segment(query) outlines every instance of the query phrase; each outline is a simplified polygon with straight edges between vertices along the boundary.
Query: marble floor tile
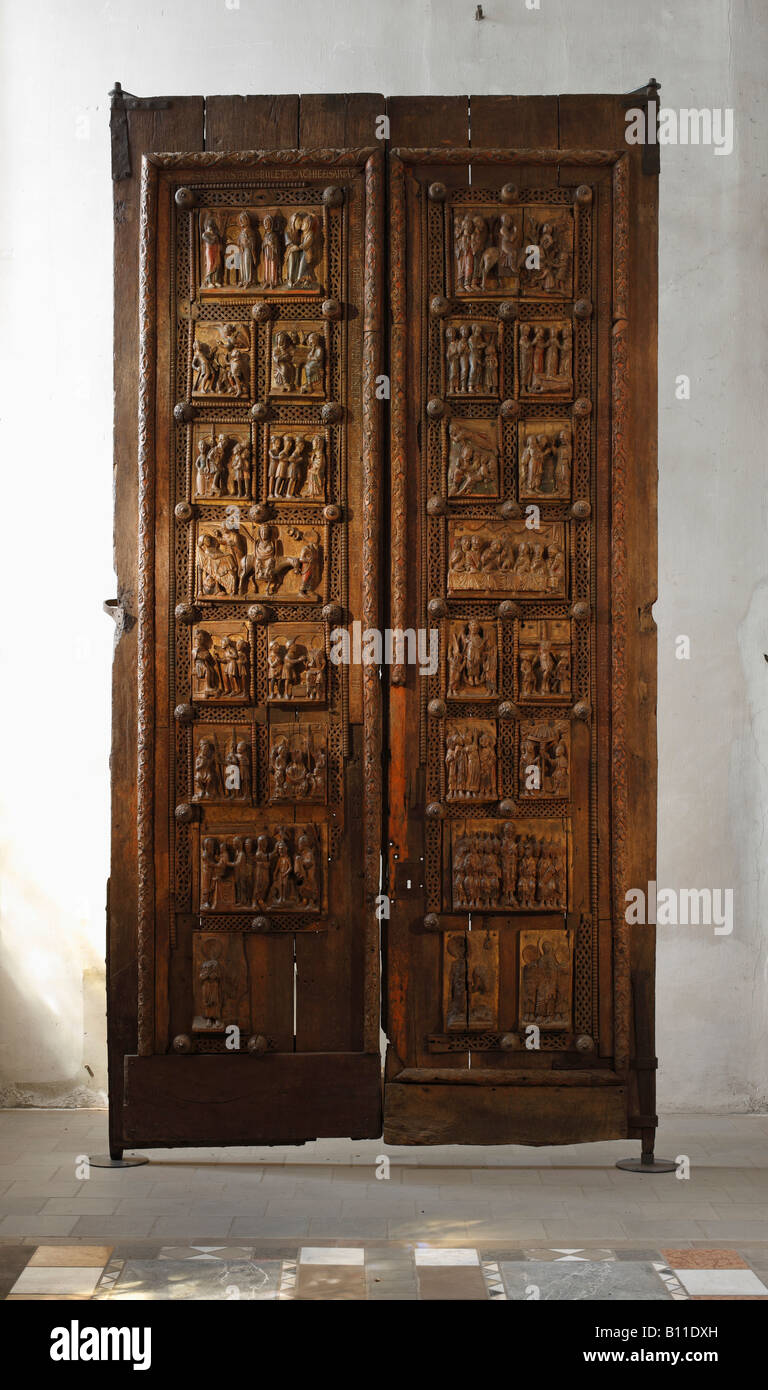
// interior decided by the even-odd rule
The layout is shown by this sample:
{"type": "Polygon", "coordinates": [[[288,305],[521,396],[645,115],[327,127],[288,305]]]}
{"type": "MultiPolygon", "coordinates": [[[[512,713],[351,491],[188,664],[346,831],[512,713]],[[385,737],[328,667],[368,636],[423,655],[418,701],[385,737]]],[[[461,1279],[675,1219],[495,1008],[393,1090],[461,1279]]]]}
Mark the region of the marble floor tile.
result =
{"type": "Polygon", "coordinates": [[[600,1260],[565,1264],[547,1261],[500,1262],[500,1271],[509,1300],[520,1301],[536,1298],[546,1301],[604,1300],[617,1301],[666,1301],[672,1297],[651,1263],[600,1260]]]}
{"type": "Polygon", "coordinates": [[[689,1295],[720,1294],[743,1295],[747,1294],[768,1296],[768,1287],[752,1270],[740,1268],[719,1268],[711,1269],[674,1267],[673,1272],[689,1295]]]}
{"type": "Polygon", "coordinates": [[[363,1247],[338,1247],[324,1246],[320,1247],[302,1246],[299,1252],[299,1264],[304,1266],[308,1265],[319,1266],[343,1265],[350,1266],[363,1266],[365,1261],[365,1251],[363,1247]]]}
{"type": "Polygon", "coordinates": [[[198,1263],[187,1260],[128,1260],[110,1294],[110,1301],[151,1300],[167,1301],[181,1299],[204,1300],[245,1300],[278,1299],[282,1270],[280,1261],[211,1261],[198,1263]]]}
{"type": "Polygon", "coordinates": [[[661,1249],[660,1253],[667,1265],[677,1270],[688,1269],[747,1269],[748,1264],[737,1251],[724,1249],[710,1249],[696,1248],[694,1249],[661,1249]]]}
{"type": "Polygon", "coordinates": [[[489,1296],[482,1268],[478,1266],[423,1266],[418,1268],[418,1282],[421,1301],[487,1301],[489,1296]]]}
{"type": "Polygon", "coordinates": [[[80,1266],[93,1267],[106,1265],[112,1254],[113,1247],[109,1245],[61,1244],[57,1245],[39,1245],[29,1261],[29,1267],[80,1266]]]}
{"type": "Polygon", "coordinates": [[[299,1264],[297,1274],[295,1297],[299,1300],[336,1301],[364,1301],[366,1296],[365,1272],[363,1266],[299,1264]]]}
{"type": "Polygon", "coordinates": [[[159,1251],[157,1258],[161,1260],[193,1260],[199,1262],[222,1260],[227,1261],[252,1260],[254,1256],[254,1251],[252,1246],[223,1245],[172,1246],[164,1247],[159,1251]]]}
{"type": "Polygon", "coordinates": [[[102,1265],[92,1267],[84,1266],[66,1267],[62,1266],[46,1267],[26,1267],[19,1276],[10,1292],[17,1294],[25,1293],[76,1294],[82,1296],[91,1296],[102,1273],[102,1265]]]}
{"type": "Polygon", "coordinates": [[[445,1267],[468,1266],[479,1267],[480,1261],[477,1249],[433,1247],[417,1247],[414,1252],[414,1262],[417,1268],[430,1267],[445,1267]]]}

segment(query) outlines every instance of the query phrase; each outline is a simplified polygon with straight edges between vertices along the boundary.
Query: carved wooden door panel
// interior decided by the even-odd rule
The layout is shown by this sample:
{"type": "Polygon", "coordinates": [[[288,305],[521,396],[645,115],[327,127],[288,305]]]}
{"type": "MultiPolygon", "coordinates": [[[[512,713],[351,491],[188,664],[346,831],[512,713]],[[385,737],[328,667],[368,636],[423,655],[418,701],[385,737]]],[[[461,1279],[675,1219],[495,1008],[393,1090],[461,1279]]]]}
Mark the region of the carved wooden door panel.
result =
{"type": "MultiPolygon", "coordinates": [[[[393,149],[390,166],[390,247],[392,314],[391,626],[407,635],[392,675],[390,703],[389,866],[391,913],[387,934],[387,1060],[384,1135],[391,1142],[555,1142],[638,1135],[651,1147],[654,1124],[647,942],[630,942],[623,895],[653,865],[653,774],[642,761],[653,731],[654,658],[636,618],[649,633],[654,540],[645,538],[654,475],[638,484],[629,454],[629,342],[643,342],[630,320],[630,161],[613,108],[616,147],[526,150],[525,132],[509,132],[504,152],[483,148],[473,99],[472,148],[393,149]],[[627,515],[627,495],[636,487],[643,517],[627,515]],[[628,564],[628,546],[641,535],[644,555],[628,564]],[[631,1040],[630,978],[638,998],[631,1040]],[[408,633],[423,639],[409,657],[408,633]]],[[[635,355],[653,401],[652,324],[650,340],[635,355]]],[[[637,450],[653,463],[652,443],[642,429],[637,450]]]]}
{"type": "Polygon", "coordinates": [[[122,1138],[125,1143],[279,1142],[332,1134],[369,1135],[380,1133],[378,927],[374,913],[380,863],[380,684],[376,670],[333,661],[332,630],[347,621],[379,622],[379,411],[374,380],[380,369],[382,158],[380,150],[309,150],[256,155],[146,155],[142,183],[140,292],[141,346],[139,465],[138,1055],[126,1058],[122,1138]]]}

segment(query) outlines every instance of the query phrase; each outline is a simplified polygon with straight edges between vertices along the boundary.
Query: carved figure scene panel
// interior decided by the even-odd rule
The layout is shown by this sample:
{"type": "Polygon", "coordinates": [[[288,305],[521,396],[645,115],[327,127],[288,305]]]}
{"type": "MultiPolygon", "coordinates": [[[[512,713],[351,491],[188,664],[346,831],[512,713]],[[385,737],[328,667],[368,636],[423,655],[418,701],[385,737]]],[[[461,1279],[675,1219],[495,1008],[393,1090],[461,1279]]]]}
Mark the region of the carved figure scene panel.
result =
{"type": "Polygon", "coordinates": [[[520,286],[520,272],[524,257],[522,208],[509,206],[502,208],[497,205],[456,205],[451,208],[452,292],[459,296],[481,296],[518,293],[520,286]]]}
{"type": "Polygon", "coordinates": [[[570,399],[573,394],[573,337],[572,324],[566,320],[531,321],[517,323],[518,367],[518,386],[520,397],[538,399],[545,398],[570,399]]]}
{"type": "Polygon", "coordinates": [[[327,393],[327,369],[328,355],[327,328],[324,322],[303,321],[291,324],[290,328],[280,325],[270,325],[269,346],[269,394],[275,398],[324,399],[327,393]]]}
{"type": "Polygon", "coordinates": [[[445,827],[445,835],[449,836],[451,903],[453,910],[499,910],[548,911],[566,909],[568,873],[566,823],[559,819],[518,818],[505,821],[471,819],[453,821],[445,827]]]}
{"type": "Polygon", "coordinates": [[[193,1033],[222,1033],[233,1024],[245,1032],[250,1029],[250,1006],[246,941],[242,933],[215,933],[193,932],[193,981],[194,1015],[192,1029],[193,1033]]]}
{"type": "Polygon", "coordinates": [[[271,724],[269,734],[269,798],[271,803],[325,803],[327,796],[328,770],[327,727],[320,723],[271,724]]]}
{"type": "Polygon", "coordinates": [[[191,391],[193,397],[204,398],[218,397],[247,398],[251,390],[251,343],[249,331],[244,325],[221,322],[196,322],[193,346],[191,391]]]}
{"type": "Polygon", "coordinates": [[[556,209],[537,206],[526,206],[524,218],[524,253],[521,274],[521,290],[525,296],[570,298],[573,291],[574,232],[573,215],[571,209],[556,209]]]}
{"type": "Polygon", "coordinates": [[[519,492],[520,498],[548,499],[569,499],[571,495],[572,462],[573,456],[572,427],[568,419],[553,421],[531,420],[521,421],[518,427],[519,492]]]}
{"type": "Polygon", "coordinates": [[[248,624],[237,620],[213,620],[193,627],[191,637],[192,669],[192,686],[191,695],[193,701],[218,701],[230,703],[247,703],[250,695],[251,671],[251,645],[248,624]]]}
{"type": "Polygon", "coordinates": [[[200,837],[199,908],[200,912],[281,911],[301,912],[320,911],[324,906],[324,866],[327,861],[326,826],[312,822],[286,825],[272,821],[249,822],[240,829],[205,827],[200,837]]]}
{"type": "Polygon", "coordinates": [[[230,504],[252,498],[252,460],[250,430],[246,424],[205,424],[197,422],[193,429],[192,499],[197,502],[230,504]]]}
{"type": "Polygon", "coordinates": [[[497,800],[498,794],[497,755],[497,729],[495,720],[446,720],[444,761],[445,765],[446,799],[450,802],[480,802],[497,800]]]}
{"type": "Polygon", "coordinates": [[[520,723],[519,792],[520,797],[567,797],[570,793],[570,723],[564,720],[520,723]]]}
{"type": "Polygon", "coordinates": [[[488,320],[449,319],[443,326],[443,391],[449,396],[478,399],[499,397],[503,347],[503,325],[498,319],[488,320]]]}
{"type": "Polygon", "coordinates": [[[462,420],[454,419],[445,427],[444,444],[447,454],[447,491],[450,498],[459,500],[464,498],[487,497],[496,498],[500,493],[499,480],[500,476],[499,461],[500,453],[499,420],[462,420]]]}
{"type": "Polygon", "coordinates": [[[468,1029],[484,1029],[497,1026],[499,990],[499,933],[495,930],[475,930],[466,932],[446,932],[443,937],[443,1017],[445,1032],[462,1032],[468,1029]]]}
{"type": "Polygon", "coordinates": [[[323,624],[274,623],[269,625],[267,633],[267,702],[281,704],[320,703],[326,699],[327,683],[327,663],[325,630],[323,624]]]}
{"type": "Polygon", "coordinates": [[[194,760],[193,771],[193,801],[231,804],[251,802],[254,788],[254,775],[251,724],[225,724],[195,724],[193,739],[194,760]]]}
{"type": "Polygon", "coordinates": [[[199,284],[202,296],[242,293],[291,296],[323,293],[327,284],[327,241],[322,206],[286,207],[276,204],[256,209],[230,208],[202,209],[198,215],[199,241],[199,284]]]}
{"type": "Polygon", "coordinates": [[[447,643],[446,660],[447,694],[451,699],[480,700],[496,698],[499,690],[499,649],[497,625],[495,621],[453,620],[447,624],[447,643]]]}
{"type": "Polygon", "coordinates": [[[572,691],[570,623],[566,620],[522,620],[519,627],[519,697],[521,701],[560,701],[569,699],[572,691]]]}
{"type": "Polygon", "coordinates": [[[270,522],[252,526],[238,522],[234,524],[199,523],[197,528],[195,593],[197,598],[209,600],[228,600],[260,594],[293,601],[317,601],[321,596],[325,564],[325,528],[285,525],[270,522]]]}
{"type": "Polygon", "coordinates": [[[562,523],[551,523],[534,530],[528,528],[523,520],[504,520],[469,521],[451,520],[448,524],[448,593],[496,594],[563,597],[566,593],[565,531],[562,523]]]}
{"type": "Polygon", "coordinates": [[[267,495],[269,500],[279,502],[304,502],[318,504],[326,500],[329,463],[329,445],[328,430],[313,426],[270,426],[265,432],[267,495]]]}
{"type": "Polygon", "coordinates": [[[573,948],[570,935],[566,930],[552,929],[522,929],[519,934],[519,1026],[535,1025],[542,1029],[571,1029],[573,1012],[573,948]]]}

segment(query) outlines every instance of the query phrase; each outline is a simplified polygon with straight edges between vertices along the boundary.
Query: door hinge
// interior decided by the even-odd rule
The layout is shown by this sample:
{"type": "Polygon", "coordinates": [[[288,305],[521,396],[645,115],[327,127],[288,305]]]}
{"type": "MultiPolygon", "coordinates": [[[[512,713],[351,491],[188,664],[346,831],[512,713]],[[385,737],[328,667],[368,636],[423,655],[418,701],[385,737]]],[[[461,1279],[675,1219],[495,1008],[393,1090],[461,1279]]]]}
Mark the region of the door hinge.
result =
{"type": "Polygon", "coordinates": [[[659,108],[658,97],[661,87],[655,78],[650,78],[647,84],[626,95],[641,98],[638,105],[642,106],[645,114],[645,138],[643,142],[641,164],[642,172],[647,175],[658,175],[660,171],[660,150],[658,140],[658,122],[659,108]],[[649,139],[649,119],[652,124],[653,137],[649,139]]]}
{"type": "Polygon", "coordinates": [[[123,91],[120,83],[116,82],[109,94],[111,103],[110,116],[111,155],[112,180],[117,181],[131,177],[132,170],[131,163],[127,111],[141,108],[156,110],[170,109],[171,101],[163,98],[141,98],[123,91]]]}

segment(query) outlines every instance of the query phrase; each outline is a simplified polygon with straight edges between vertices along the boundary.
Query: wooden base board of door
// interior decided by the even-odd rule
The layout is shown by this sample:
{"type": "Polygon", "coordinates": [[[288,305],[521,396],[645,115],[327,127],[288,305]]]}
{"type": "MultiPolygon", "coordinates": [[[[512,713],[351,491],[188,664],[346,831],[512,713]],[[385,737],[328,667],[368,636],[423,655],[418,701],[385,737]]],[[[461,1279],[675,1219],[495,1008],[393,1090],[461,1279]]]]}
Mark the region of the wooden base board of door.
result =
{"type": "Polygon", "coordinates": [[[309,1139],[347,1135],[357,1139],[378,1137],[381,1133],[381,1064],[378,1054],[356,1053],[271,1054],[263,1057],[210,1055],[126,1057],[122,1141],[126,1147],[266,1145],[302,1143],[309,1139]]]}
{"type": "Polygon", "coordinates": [[[627,1095],[625,1087],[547,1087],[473,1086],[453,1084],[416,1085],[392,1083],[385,1085],[385,1109],[384,1142],[391,1144],[437,1145],[471,1143],[481,1145],[518,1144],[541,1146],[627,1138],[627,1095]]]}

